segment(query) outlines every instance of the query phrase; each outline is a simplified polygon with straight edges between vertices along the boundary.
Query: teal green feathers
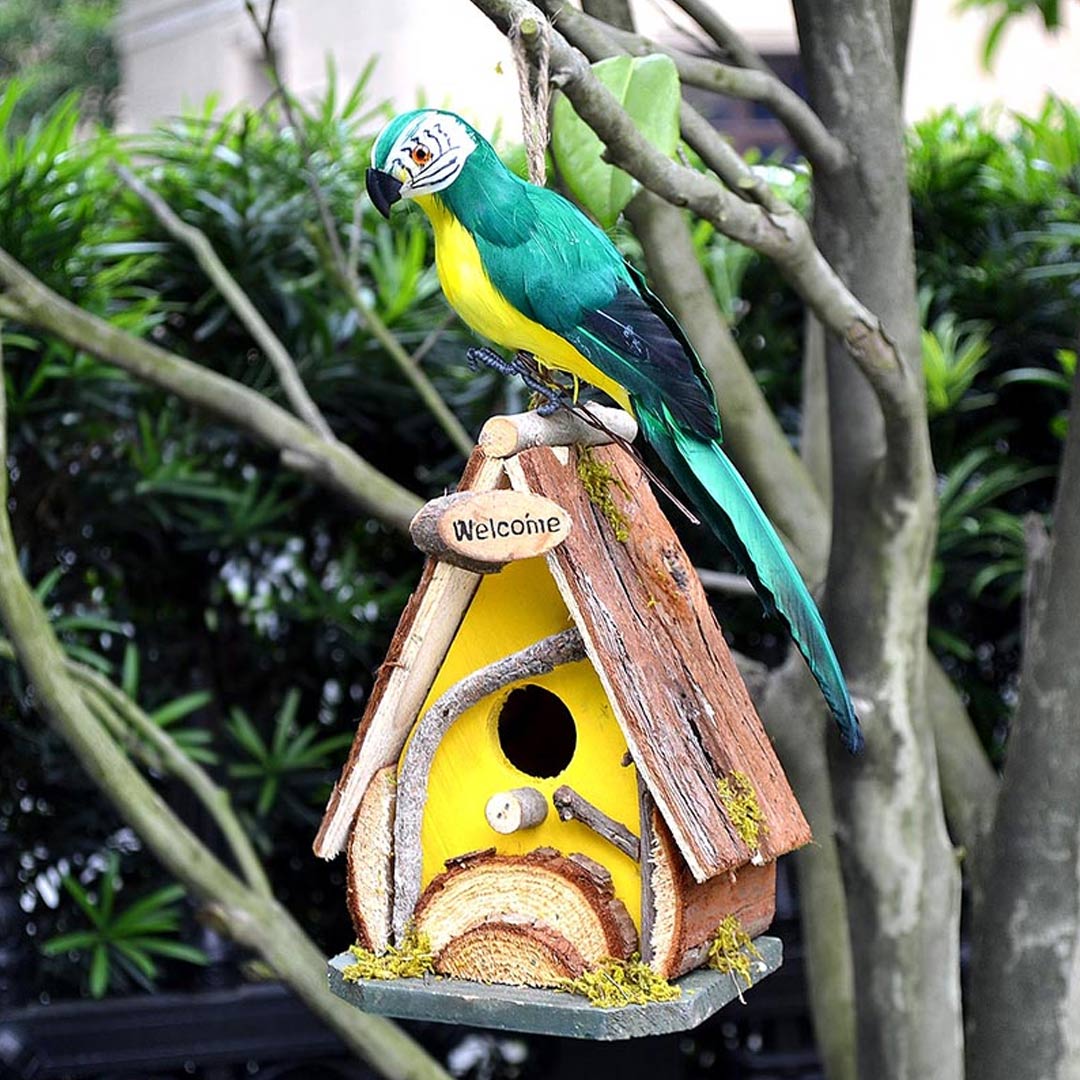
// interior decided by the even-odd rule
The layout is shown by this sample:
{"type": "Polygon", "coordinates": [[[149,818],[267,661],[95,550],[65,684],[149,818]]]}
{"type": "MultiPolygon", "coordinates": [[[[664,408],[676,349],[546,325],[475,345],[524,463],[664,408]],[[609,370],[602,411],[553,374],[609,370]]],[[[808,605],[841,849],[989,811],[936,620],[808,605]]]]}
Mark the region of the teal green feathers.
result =
{"type": "Polygon", "coordinates": [[[845,745],[854,753],[862,747],[862,735],[839,664],[829,641],[821,615],[786,550],[749,488],[717,442],[706,442],[684,432],[671,418],[641,407],[636,414],[643,433],[715,535],[724,543],[742,572],[749,578],[767,610],[783,619],[814,676],[839,727],[845,745]]]}
{"type": "Polygon", "coordinates": [[[862,735],[840,667],[816,606],[765,514],[720,447],[720,424],[711,387],[698,359],[678,325],[601,230],[558,194],[525,182],[505,168],[490,145],[457,115],[436,110],[419,110],[396,118],[376,140],[367,182],[373,201],[385,214],[398,198],[417,198],[436,224],[436,246],[447,243],[471,265],[461,268],[439,266],[444,289],[473,314],[472,325],[506,347],[539,349],[538,340],[562,358],[538,354],[538,360],[608,383],[607,390],[625,396],[645,436],[713,532],[725,544],[769,610],[783,619],[820,687],[838,725],[845,745],[854,753],[862,746],[862,735]],[[485,295],[475,304],[464,283],[485,295]]]}

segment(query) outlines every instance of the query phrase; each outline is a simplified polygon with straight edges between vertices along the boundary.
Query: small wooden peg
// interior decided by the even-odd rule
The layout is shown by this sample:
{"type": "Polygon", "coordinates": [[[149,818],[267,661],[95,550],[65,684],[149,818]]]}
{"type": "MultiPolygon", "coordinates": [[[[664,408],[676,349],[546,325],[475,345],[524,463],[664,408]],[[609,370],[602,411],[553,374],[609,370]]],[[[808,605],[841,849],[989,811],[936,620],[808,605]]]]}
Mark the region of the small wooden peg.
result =
{"type": "Polygon", "coordinates": [[[537,789],[528,786],[497,793],[488,800],[485,809],[485,816],[490,826],[497,832],[506,835],[541,824],[546,818],[548,805],[544,795],[537,789]]]}

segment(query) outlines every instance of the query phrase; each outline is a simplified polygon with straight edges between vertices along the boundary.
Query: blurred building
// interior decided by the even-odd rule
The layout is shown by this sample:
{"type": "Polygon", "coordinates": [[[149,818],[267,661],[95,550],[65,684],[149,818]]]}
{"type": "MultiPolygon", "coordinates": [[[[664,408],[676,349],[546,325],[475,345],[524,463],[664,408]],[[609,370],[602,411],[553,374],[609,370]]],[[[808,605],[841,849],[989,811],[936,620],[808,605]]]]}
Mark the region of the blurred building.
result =
{"type": "MultiPolygon", "coordinates": [[[[350,85],[373,55],[380,58],[370,84],[371,97],[405,109],[419,102],[452,106],[488,131],[502,118],[517,131],[516,83],[506,39],[466,0],[279,0],[274,21],[274,47],[288,85],[299,94],[316,95],[326,86],[328,54],[333,57],[340,85],[350,85]]],[[[258,103],[270,93],[257,38],[240,0],[125,0],[117,26],[124,76],[121,111],[123,127],[140,130],[216,94],[222,108],[244,101],[258,103]]],[[[1073,102],[1080,99],[1080,33],[1074,25],[1049,38],[1035,16],[1017,20],[1007,30],[990,73],[980,66],[988,16],[978,11],[957,12],[955,0],[924,0],[916,4],[908,73],[906,108],[911,120],[950,103],[965,107],[996,102],[1026,113],[1036,110],[1049,90],[1073,102]]],[[[789,79],[798,85],[795,29],[788,0],[716,0],[719,11],[789,79]]],[[[690,25],[677,9],[662,10],[654,0],[633,0],[640,29],[656,38],[689,48],[702,37],[679,28],[690,25]]],[[[759,121],[767,123],[761,137],[768,142],[768,116],[751,104],[731,107],[731,121],[751,135],[759,121]]]]}

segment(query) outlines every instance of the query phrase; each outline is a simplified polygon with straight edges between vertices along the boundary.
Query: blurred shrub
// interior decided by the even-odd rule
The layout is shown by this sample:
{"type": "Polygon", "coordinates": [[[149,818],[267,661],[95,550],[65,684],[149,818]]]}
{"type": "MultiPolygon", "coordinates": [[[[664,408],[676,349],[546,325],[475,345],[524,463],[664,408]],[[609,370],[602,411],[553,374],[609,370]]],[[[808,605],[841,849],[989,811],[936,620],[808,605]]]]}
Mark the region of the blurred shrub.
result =
{"type": "Polygon", "coordinates": [[[19,128],[71,91],[80,97],[80,112],[84,121],[112,122],[119,81],[119,62],[111,31],[121,0],[5,0],[0,6],[0,80],[20,79],[26,89],[15,104],[14,122],[19,128]]]}
{"type": "MultiPolygon", "coordinates": [[[[239,809],[255,826],[279,894],[330,948],[347,938],[339,868],[310,858],[311,829],[420,563],[406,540],[281,467],[277,457],[230,428],[78,351],[10,322],[3,328],[14,529],[29,579],[42,584],[54,623],[71,654],[111,674],[192,753],[233,781],[239,809]]],[[[111,163],[127,158],[185,220],[201,228],[296,359],[307,386],[339,436],[406,487],[433,496],[458,479],[463,463],[325,270],[318,212],[304,170],[313,170],[329,201],[341,243],[357,262],[362,294],[410,352],[425,343],[424,369],[469,429],[504,405],[502,381],[464,366],[464,331],[448,317],[430,262],[429,235],[417,216],[388,226],[363,196],[363,175],[382,112],[366,102],[363,80],[347,94],[297,108],[300,139],[276,108],[190,116],[130,143],[104,132],[80,142],[76,104],[69,98],[22,129],[8,122],[0,133],[0,245],[73,302],[281,401],[273,371],[185,250],[166,236],[143,204],[120,184],[111,163]],[[306,163],[300,145],[317,148],[306,163]]],[[[70,756],[41,723],[15,666],[0,664],[0,735],[13,751],[0,759],[0,828],[12,828],[24,849],[20,875],[38,939],[48,939],[76,915],[73,894],[57,884],[112,851],[129,886],[150,891],[162,885],[161,872],[102,803],[70,756]]],[[[13,84],[0,95],[0,118],[10,118],[24,91],[13,84]]],[[[49,984],[64,974],[59,957],[49,962],[49,984]]],[[[94,988],[100,989],[104,960],[94,959],[94,988]]]]}

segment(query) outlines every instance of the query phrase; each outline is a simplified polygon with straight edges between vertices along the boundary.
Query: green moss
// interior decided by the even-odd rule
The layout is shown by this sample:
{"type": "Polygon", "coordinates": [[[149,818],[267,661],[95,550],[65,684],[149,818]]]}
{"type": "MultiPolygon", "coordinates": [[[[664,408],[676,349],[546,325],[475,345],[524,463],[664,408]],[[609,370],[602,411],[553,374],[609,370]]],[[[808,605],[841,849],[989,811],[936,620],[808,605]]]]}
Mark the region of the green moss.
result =
{"type": "Polygon", "coordinates": [[[564,980],[559,989],[586,997],[593,1006],[604,1008],[615,1008],[627,1005],[640,1005],[676,999],[681,995],[681,990],[656,973],[636,955],[627,960],[605,959],[595,968],[572,980],[564,980]]]}
{"type": "Polygon", "coordinates": [[[718,779],[717,788],[720,799],[728,818],[752,853],[759,849],[761,837],[768,831],[764,815],[759,803],[756,792],[748,776],[743,772],[735,770],[726,777],[718,779]]]}
{"type": "Polygon", "coordinates": [[[629,521],[625,514],[615,503],[610,489],[614,483],[628,498],[630,493],[621,479],[616,476],[609,465],[597,459],[591,448],[583,448],[579,453],[577,465],[577,474],[589,499],[599,510],[610,524],[616,539],[623,544],[629,539],[629,521]]]}
{"type": "Polygon", "coordinates": [[[708,966],[722,973],[730,974],[734,978],[737,974],[744,982],[747,989],[752,985],[751,967],[752,961],[763,959],[736,915],[732,914],[721,921],[708,952],[708,966]]]}
{"type": "Polygon", "coordinates": [[[349,952],[356,958],[356,962],[345,967],[341,974],[345,981],[357,982],[361,980],[376,979],[417,978],[433,972],[433,954],[428,936],[408,926],[399,946],[389,946],[378,954],[357,945],[350,946],[349,952]]]}

